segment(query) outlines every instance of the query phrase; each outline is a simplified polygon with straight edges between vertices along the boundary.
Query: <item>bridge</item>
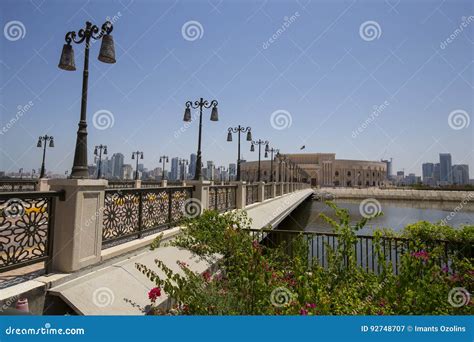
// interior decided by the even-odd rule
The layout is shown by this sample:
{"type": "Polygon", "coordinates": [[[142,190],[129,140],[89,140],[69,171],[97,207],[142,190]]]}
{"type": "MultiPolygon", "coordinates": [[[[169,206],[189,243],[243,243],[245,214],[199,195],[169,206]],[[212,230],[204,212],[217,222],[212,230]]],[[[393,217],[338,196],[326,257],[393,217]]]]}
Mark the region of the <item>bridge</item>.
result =
{"type": "MultiPolygon", "coordinates": [[[[140,180],[129,184],[110,184],[105,180],[85,180],[48,180],[48,191],[29,191],[0,193],[0,207],[3,212],[0,223],[9,234],[0,236],[4,247],[0,254],[0,306],[14,306],[18,298],[28,298],[31,312],[38,314],[54,314],[68,312],[84,315],[134,315],[146,313],[149,300],[145,294],[155,285],[136,269],[135,264],[141,263],[159,272],[154,263],[154,259],[160,259],[174,271],[178,271],[177,261],[188,262],[192,271],[203,272],[213,267],[195,257],[188,251],[169,246],[150,250],[149,245],[160,233],[164,241],[172,239],[180,232],[179,222],[183,217],[195,217],[208,208],[222,212],[244,209],[252,220],[252,229],[274,228],[307,198],[314,194],[309,184],[288,182],[256,183],[236,182],[218,185],[208,181],[196,181],[170,186],[165,182],[161,184],[142,184],[140,180]],[[25,238],[21,230],[14,227],[37,227],[35,239],[22,243],[25,238]]],[[[162,296],[162,305],[167,304],[167,297],[162,296]]]]}

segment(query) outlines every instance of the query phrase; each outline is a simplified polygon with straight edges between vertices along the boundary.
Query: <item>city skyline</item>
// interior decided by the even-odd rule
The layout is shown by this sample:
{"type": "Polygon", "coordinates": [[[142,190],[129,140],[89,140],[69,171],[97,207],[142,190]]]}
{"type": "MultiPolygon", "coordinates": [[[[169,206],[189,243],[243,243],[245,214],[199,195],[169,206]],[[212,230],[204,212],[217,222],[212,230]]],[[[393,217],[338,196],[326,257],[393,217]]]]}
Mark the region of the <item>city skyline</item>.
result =
{"type": "MultiPolygon", "coordinates": [[[[181,120],[185,102],[202,97],[219,100],[220,122],[209,122],[209,112],[204,112],[203,161],[213,160],[218,166],[235,162],[234,145],[226,142],[227,127],[240,124],[251,126],[254,136],[270,140],[270,145],[286,153],[296,152],[303,144],[309,152],[336,152],[341,158],[374,160],[394,158],[394,169],[421,174],[423,160],[436,160],[438,153],[450,152],[458,158],[455,164],[467,164],[473,169],[472,149],[474,136],[469,120],[473,111],[471,41],[473,26],[468,15],[472,7],[468,1],[451,4],[434,1],[421,5],[403,1],[392,7],[385,3],[367,5],[350,1],[331,4],[314,2],[300,4],[286,2],[273,6],[250,4],[248,8],[234,4],[200,5],[184,1],[153,4],[139,2],[121,3],[117,2],[53,5],[46,3],[37,6],[28,2],[6,2],[0,18],[3,25],[15,20],[25,24],[24,38],[11,40],[4,35],[1,40],[2,58],[0,67],[1,77],[0,167],[8,171],[39,168],[42,154],[36,147],[37,137],[46,133],[55,137],[56,147],[46,153],[46,169],[61,175],[71,168],[79,110],[83,49],[75,46],[77,71],[70,73],[59,70],[57,64],[66,31],[81,29],[88,18],[100,25],[107,17],[114,22],[113,36],[116,43],[117,63],[110,66],[97,62],[98,46],[91,47],[90,88],[88,111],[89,153],[88,163],[92,163],[93,147],[99,143],[107,144],[111,153],[121,151],[127,161],[133,150],[143,149],[147,165],[158,165],[159,154],[187,156],[196,152],[197,132],[196,120],[186,124],[181,120]],[[465,128],[451,127],[450,114],[458,110],[467,112],[465,128]],[[380,26],[376,38],[364,36],[361,25],[372,20],[380,26]],[[187,36],[182,28],[191,21],[197,22],[198,38],[187,36]],[[467,25],[462,32],[447,40],[463,22],[467,25]],[[156,13],[164,13],[157,20],[156,13]]],[[[248,160],[257,160],[248,143],[242,142],[242,157],[248,160]]]]}

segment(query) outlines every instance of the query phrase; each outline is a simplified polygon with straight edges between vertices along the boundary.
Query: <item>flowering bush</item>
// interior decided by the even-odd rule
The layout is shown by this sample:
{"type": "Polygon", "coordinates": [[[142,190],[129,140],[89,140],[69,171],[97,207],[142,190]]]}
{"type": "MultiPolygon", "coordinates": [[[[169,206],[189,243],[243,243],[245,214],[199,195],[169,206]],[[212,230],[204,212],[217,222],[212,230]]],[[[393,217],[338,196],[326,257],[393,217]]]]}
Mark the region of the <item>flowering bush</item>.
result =
{"type": "MultiPolygon", "coordinates": [[[[400,234],[381,230],[375,233],[374,246],[381,269],[378,273],[368,272],[357,264],[354,246],[357,231],[365,225],[366,219],[351,226],[349,220],[349,213],[332,203],[328,203],[335,211],[338,221],[325,217],[339,235],[337,247],[326,246],[328,251],[328,265],[324,268],[317,262],[308,262],[308,244],[302,235],[277,246],[271,246],[261,243],[245,230],[251,226],[244,212],[221,214],[209,210],[199,217],[186,221],[182,232],[171,244],[191,251],[214,266],[202,274],[194,273],[185,262],[179,262],[181,272],[174,272],[158,259],[156,264],[166,276],[160,277],[152,270],[143,265],[137,265],[138,269],[156,284],[156,288],[150,291],[149,297],[153,305],[163,291],[172,299],[166,310],[151,310],[156,314],[207,315],[335,315],[358,314],[376,315],[399,314],[473,314],[472,301],[468,298],[463,305],[453,305],[449,299],[450,291],[455,288],[463,288],[467,297],[472,290],[474,274],[473,270],[472,247],[474,240],[474,227],[470,226],[455,230],[449,227],[422,222],[409,226],[400,234]],[[400,274],[394,274],[382,251],[381,239],[388,236],[404,239],[404,249],[400,251],[400,274]]],[[[159,246],[158,240],[152,245],[159,246]]]]}

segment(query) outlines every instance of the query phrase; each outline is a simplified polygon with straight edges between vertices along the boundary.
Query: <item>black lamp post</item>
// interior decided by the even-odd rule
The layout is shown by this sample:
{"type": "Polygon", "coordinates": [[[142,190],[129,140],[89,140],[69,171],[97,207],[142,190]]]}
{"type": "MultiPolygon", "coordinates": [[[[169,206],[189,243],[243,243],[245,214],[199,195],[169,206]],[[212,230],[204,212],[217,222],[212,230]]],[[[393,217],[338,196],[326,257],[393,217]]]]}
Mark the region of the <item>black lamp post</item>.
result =
{"type": "Polygon", "coordinates": [[[45,136],[40,136],[38,140],[37,147],[39,148],[43,147],[43,152],[41,169],[39,178],[44,178],[45,176],[45,158],[47,142],[49,142],[49,147],[52,148],[54,147],[54,140],[53,136],[43,135],[45,136]]]}
{"type": "Polygon", "coordinates": [[[271,165],[270,176],[270,182],[272,182],[274,181],[273,172],[273,166],[274,152],[277,156],[279,154],[279,150],[277,149],[272,148],[267,151],[270,152],[271,156],[270,167],[271,165]]]}
{"type": "Polygon", "coordinates": [[[232,133],[237,133],[238,135],[238,151],[237,166],[237,170],[236,181],[240,181],[241,177],[241,162],[240,143],[241,139],[240,134],[245,132],[247,133],[246,140],[248,141],[252,141],[251,128],[252,127],[246,127],[246,128],[239,125],[239,126],[233,128],[229,126],[228,130],[227,141],[230,142],[232,141],[232,133]]]}
{"type": "Polygon", "coordinates": [[[179,168],[181,172],[179,173],[181,173],[180,177],[182,180],[183,182],[185,179],[185,169],[189,162],[187,159],[179,159],[178,162],[179,168]]]}
{"type": "Polygon", "coordinates": [[[255,151],[254,145],[258,145],[259,147],[258,167],[258,170],[257,181],[260,182],[261,176],[261,146],[264,145],[265,145],[265,152],[266,154],[269,150],[269,143],[270,142],[259,139],[258,141],[252,141],[250,151],[253,152],[255,151]]]}
{"type": "Polygon", "coordinates": [[[139,159],[143,159],[143,152],[139,151],[137,151],[132,153],[132,159],[135,159],[136,156],[136,167],[135,178],[133,179],[137,180],[139,179],[138,174],[138,161],[139,159]]]}
{"type": "Polygon", "coordinates": [[[166,179],[165,174],[165,163],[168,163],[169,161],[169,157],[165,155],[161,156],[160,157],[159,162],[162,163],[162,180],[164,180],[166,179]]]}
{"type": "Polygon", "coordinates": [[[202,167],[201,145],[202,135],[202,116],[203,108],[212,108],[210,120],[213,121],[218,121],[218,112],[217,107],[218,103],[215,99],[209,102],[200,97],[200,100],[195,102],[187,101],[185,105],[186,106],[183,121],[187,122],[191,122],[191,108],[195,109],[200,108],[199,125],[198,146],[196,164],[196,168],[194,178],[194,180],[198,180],[202,179],[201,169],[202,167]]]}
{"type": "Polygon", "coordinates": [[[80,120],[78,125],[77,138],[76,142],[73,166],[70,177],[73,178],[88,178],[87,151],[87,122],[86,118],[88,85],[89,63],[89,51],[91,38],[95,40],[103,39],[98,58],[101,62],[112,64],[116,62],[115,57],[115,52],[113,39],[110,34],[113,30],[113,26],[111,22],[107,21],[102,25],[100,32],[98,27],[87,20],[85,28],[79,30],[77,34],[73,31],[67,33],[65,37],[66,44],[64,44],[60,60],[58,67],[63,70],[72,71],[76,70],[74,58],[74,53],[71,42],[78,44],[85,42],[84,64],[80,120]]]}
{"type": "Polygon", "coordinates": [[[107,146],[101,144],[96,146],[95,145],[94,154],[98,159],[98,166],[97,179],[100,179],[101,177],[101,170],[102,158],[102,154],[107,155],[107,146]]]}

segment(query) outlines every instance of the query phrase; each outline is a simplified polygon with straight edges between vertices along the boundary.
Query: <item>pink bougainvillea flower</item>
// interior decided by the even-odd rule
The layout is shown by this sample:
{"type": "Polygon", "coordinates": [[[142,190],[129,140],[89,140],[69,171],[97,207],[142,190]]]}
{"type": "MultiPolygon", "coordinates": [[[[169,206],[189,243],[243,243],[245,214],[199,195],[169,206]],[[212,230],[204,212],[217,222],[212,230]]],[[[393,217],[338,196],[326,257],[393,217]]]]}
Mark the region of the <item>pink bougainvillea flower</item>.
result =
{"type": "Polygon", "coordinates": [[[302,308],[300,311],[300,315],[308,315],[308,311],[307,310],[302,308]]]}
{"type": "Polygon", "coordinates": [[[207,271],[202,274],[203,278],[206,282],[209,282],[211,279],[211,273],[208,271],[207,271]]]}
{"type": "Polygon", "coordinates": [[[148,292],[148,295],[149,299],[153,302],[155,302],[157,298],[161,296],[161,289],[158,287],[156,287],[152,289],[148,292]]]}
{"type": "Polygon", "coordinates": [[[421,260],[426,261],[429,259],[429,253],[424,250],[420,250],[422,251],[414,252],[411,255],[416,258],[421,260]]]}
{"type": "Polygon", "coordinates": [[[316,306],[316,304],[314,303],[307,303],[306,306],[306,308],[315,308],[316,306]]]}

